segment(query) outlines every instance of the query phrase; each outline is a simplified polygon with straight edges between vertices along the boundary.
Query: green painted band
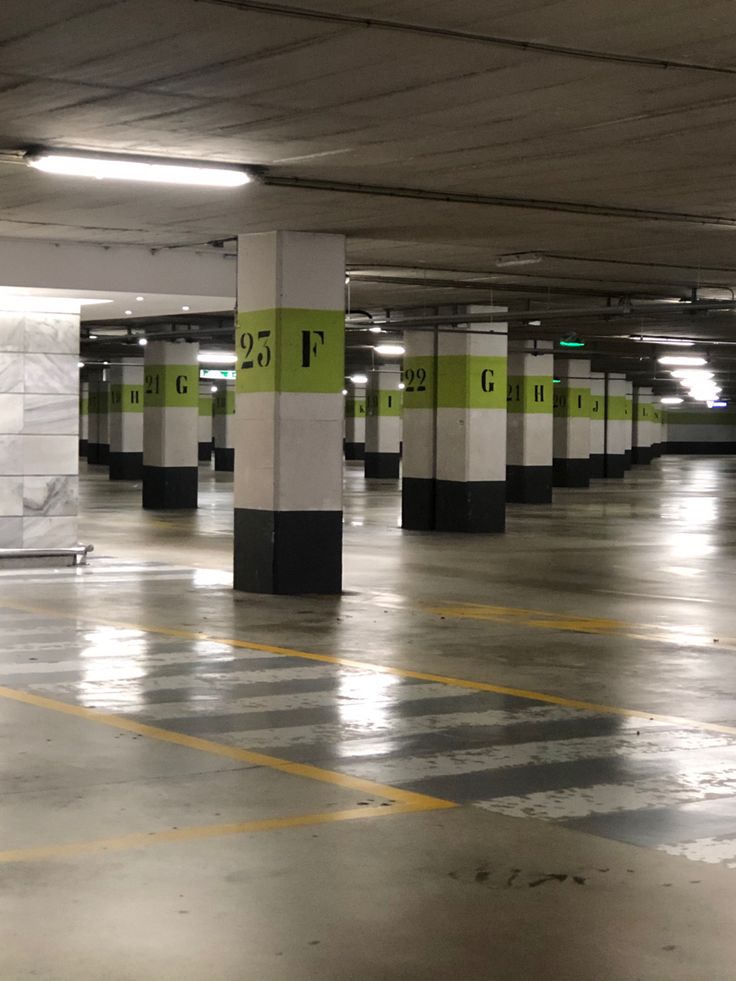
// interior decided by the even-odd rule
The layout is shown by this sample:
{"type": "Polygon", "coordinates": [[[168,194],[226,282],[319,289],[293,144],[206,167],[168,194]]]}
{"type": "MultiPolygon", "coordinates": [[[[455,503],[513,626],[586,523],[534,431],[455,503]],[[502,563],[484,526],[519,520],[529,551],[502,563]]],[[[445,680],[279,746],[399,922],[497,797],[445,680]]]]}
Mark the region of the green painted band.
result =
{"type": "Polygon", "coordinates": [[[512,413],[535,414],[552,414],[553,379],[551,374],[542,376],[522,375],[509,376],[507,384],[507,412],[512,413]]]}
{"type": "Polygon", "coordinates": [[[198,405],[199,409],[199,416],[208,417],[213,414],[213,400],[211,396],[200,396],[198,405]]]}
{"type": "Polygon", "coordinates": [[[337,394],[342,391],[344,375],[344,312],[340,310],[309,310],[294,308],[278,308],[237,314],[236,351],[238,355],[236,389],[238,393],[283,392],[337,394]]]}
{"type": "Polygon", "coordinates": [[[346,417],[351,418],[361,418],[366,416],[366,399],[362,397],[349,397],[346,398],[345,409],[346,417]]]}
{"type": "Polygon", "coordinates": [[[564,386],[561,384],[555,387],[554,396],[554,415],[563,418],[590,418],[590,390],[586,388],[564,386]]]}
{"type": "Polygon", "coordinates": [[[219,391],[215,395],[213,401],[213,415],[231,415],[235,414],[235,390],[229,389],[225,391],[219,391]]]}
{"type": "Polygon", "coordinates": [[[199,374],[198,365],[145,365],[144,393],[145,407],[168,408],[198,408],[199,398],[199,374]]]}
{"type": "Polygon", "coordinates": [[[609,421],[625,421],[628,417],[626,413],[627,401],[626,396],[622,395],[614,396],[608,395],[607,402],[606,413],[609,421]]]}
{"type": "Polygon", "coordinates": [[[109,395],[109,413],[116,413],[127,412],[136,413],[143,413],[144,405],[143,385],[135,385],[111,384],[109,395]]]}
{"type": "Polygon", "coordinates": [[[89,411],[89,398],[82,398],[79,403],[80,407],[80,414],[83,416],[88,415],[89,411]]]}
{"type": "Polygon", "coordinates": [[[435,358],[428,356],[405,358],[402,378],[404,385],[404,405],[406,409],[425,409],[434,407],[436,389],[436,404],[438,408],[485,409],[505,409],[507,404],[507,362],[505,357],[487,356],[442,355],[435,358]]]}
{"type": "Polygon", "coordinates": [[[399,417],[402,413],[402,395],[401,391],[391,390],[383,390],[376,393],[368,393],[366,400],[366,415],[372,417],[399,417]]]}

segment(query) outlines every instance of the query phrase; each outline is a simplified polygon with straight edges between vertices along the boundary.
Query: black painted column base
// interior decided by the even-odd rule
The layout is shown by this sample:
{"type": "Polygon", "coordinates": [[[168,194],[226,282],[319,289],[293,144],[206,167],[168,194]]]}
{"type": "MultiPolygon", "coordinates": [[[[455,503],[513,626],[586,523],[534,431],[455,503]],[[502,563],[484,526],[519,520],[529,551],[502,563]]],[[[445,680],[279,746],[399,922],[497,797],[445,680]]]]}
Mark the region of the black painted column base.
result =
{"type": "Polygon", "coordinates": [[[552,502],[553,467],[511,465],[506,468],[506,501],[516,503],[545,504],[552,502]]]}
{"type": "Polygon", "coordinates": [[[99,460],[99,454],[100,444],[91,442],[88,442],[87,447],[87,460],[88,464],[97,465],[99,460]]]}
{"type": "Polygon", "coordinates": [[[627,449],[624,454],[624,466],[625,470],[631,469],[632,463],[632,449],[627,449]]]}
{"type": "Polygon", "coordinates": [[[589,486],[590,480],[590,463],[589,458],[577,459],[555,458],[553,462],[553,483],[554,487],[584,488],[589,486]]]}
{"type": "Polygon", "coordinates": [[[197,507],[198,471],[197,467],[158,467],[143,465],[143,496],[142,505],[144,509],[158,510],[173,509],[192,509],[197,507]]]}
{"type": "Polygon", "coordinates": [[[105,466],[109,465],[109,461],[110,449],[109,444],[99,444],[98,453],[98,464],[105,466]]]}
{"type": "Polygon", "coordinates": [[[234,472],[234,448],[225,448],[215,447],[214,454],[214,467],[215,471],[226,472],[234,472]]]}
{"type": "Polygon", "coordinates": [[[604,458],[604,476],[607,478],[623,478],[626,468],[625,454],[607,454],[604,458]]]}
{"type": "Polygon", "coordinates": [[[373,453],[365,452],[364,458],[365,468],[365,477],[371,479],[395,479],[399,477],[400,471],[400,453],[373,453]]]}
{"type": "Polygon", "coordinates": [[[590,466],[590,475],[591,479],[603,478],[605,475],[605,454],[591,454],[589,458],[590,466]]]}
{"type": "Polygon", "coordinates": [[[402,529],[424,531],[433,530],[435,526],[435,497],[436,483],[433,478],[421,478],[403,477],[402,482],[402,529]]]}
{"type": "Polygon", "coordinates": [[[109,459],[109,463],[110,471],[109,476],[111,480],[141,480],[143,473],[143,456],[142,452],[137,453],[125,452],[110,452],[109,459]]]}
{"type": "Polygon", "coordinates": [[[635,464],[649,464],[652,460],[652,456],[651,447],[632,447],[632,462],[635,464]]]}
{"type": "Polygon", "coordinates": [[[88,451],[88,441],[80,438],[79,443],[79,454],[80,458],[86,458],[88,451]]]}
{"type": "Polygon", "coordinates": [[[198,460],[201,462],[210,462],[212,457],[212,442],[200,442],[198,445],[198,460]]]}
{"type": "Polygon", "coordinates": [[[236,508],[234,516],[234,589],[247,592],[290,595],[305,594],[339,594],[342,589],[342,513],[329,511],[276,512],[236,508]]]}
{"type": "Polygon", "coordinates": [[[347,461],[351,461],[364,460],[365,456],[365,443],[353,443],[345,442],[344,447],[344,456],[347,461]]]}
{"type": "Polygon", "coordinates": [[[463,532],[476,533],[503,532],[505,528],[506,481],[472,481],[466,482],[437,480],[435,486],[435,530],[446,532],[463,532]]]}

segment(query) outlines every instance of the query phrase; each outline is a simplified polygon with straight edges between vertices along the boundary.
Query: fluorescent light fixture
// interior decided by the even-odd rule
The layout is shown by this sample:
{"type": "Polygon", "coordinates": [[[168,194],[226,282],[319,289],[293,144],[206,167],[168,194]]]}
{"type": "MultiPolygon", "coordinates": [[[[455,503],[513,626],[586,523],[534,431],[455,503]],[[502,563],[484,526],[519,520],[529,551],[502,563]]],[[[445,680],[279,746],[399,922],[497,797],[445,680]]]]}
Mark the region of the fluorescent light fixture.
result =
{"type": "Polygon", "coordinates": [[[233,364],[237,362],[238,358],[236,354],[222,351],[212,351],[208,352],[198,352],[198,362],[202,364],[233,364]]]}
{"type": "Polygon", "coordinates": [[[633,341],[652,344],[660,344],[668,346],[693,347],[695,342],[691,340],[669,337],[650,336],[640,335],[630,335],[629,339],[633,341]]]}
{"type": "Polygon", "coordinates": [[[373,326],[369,328],[369,332],[376,334],[378,334],[382,333],[382,328],[379,326],[373,326]]]}
{"type": "Polygon", "coordinates": [[[672,371],[669,373],[674,377],[679,379],[700,380],[706,380],[714,377],[714,373],[706,369],[683,369],[685,368],[672,371]]]}
{"type": "Polygon", "coordinates": [[[343,389],[342,391],[342,395],[345,396],[349,395],[348,394],[348,390],[347,389],[343,389]]]}
{"type": "Polygon", "coordinates": [[[85,367],[85,362],[81,361],[79,361],[78,364],[78,368],[81,369],[85,367]]]}
{"type": "Polygon", "coordinates": [[[542,325],[542,324],[541,320],[532,320],[528,322],[528,326],[533,326],[538,327],[542,325]]]}
{"type": "Polygon", "coordinates": [[[701,366],[707,363],[706,359],[702,357],[686,356],[678,356],[666,355],[658,358],[658,362],[663,365],[670,366],[701,366]]]}
{"type": "Polygon", "coordinates": [[[142,337],[138,339],[138,344],[141,346],[147,346],[148,342],[148,338],[142,337]]]}
{"type": "Polygon", "coordinates": [[[45,150],[26,154],[24,159],[29,166],[46,173],[65,176],[171,184],[229,188],[243,186],[251,181],[251,175],[246,169],[225,165],[216,165],[141,157],[129,157],[69,150],[61,151],[45,150]]]}
{"type": "Polygon", "coordinates": [[[400,390],[404,390],[406,386],[405,387],[405,383],[401,382],[400,382],[398,386],[399,391],[400,390]]]}
{"type": "Polygon", "coordinates": [[[127,310],[125,310],[125,315],[132,315],[133,311],[129,309],[127,310]]]}
{"type": "Polygon", "coordinates": [[[136,300],[137,302],[141,302],[144,301],[144,297],[142,296],[136,296],[136,300]]]}
{"type": "Polygon", "coordinates": [[[724,408],[728,406],[728,404],[726,401],[719,400],[715,401],[708,401],[707,404],[708,408],[724,408]]]}
{"type": "Polygon", "coordinates": [[[186,312],[190,310],[190,306],[188,305],[183,305],[181,309],[186,312]]]}
{"type": "Polygon", "coordinates": [[[216,385],[212,385],[210,389],[211,393],[215,394],[218,390],[218,388],[216,385]]]}
{"type": "Polygon", "coordinates": [[[544,257],[542,253],[534,252],[523,252],[506,254],[497,257],[496,262],[496,266],[501,267],[522,266],[540,263],[544,257]]]}
{"type": "Polygon", "coordinates": [[[403,345],[397,344],[381,344],[374,347],[375,354],[376,353],[383,356],[401,356],[405,354],[405,349],[403,345]]]}
{"type": "Polygon", "coordinates": [[[88,340],[97,340],[99,336],[93,333],[90,333],[88,336],[88,340]]]}
{"type": "Polygon", "coordinates": [[[349,379],[353,384],[358,385],[362,385],[367,384],[368,380],[367,375],[363,374],[355,374],[349,377],[349,379]]]}
{"type": "Polygon", "coordinates": [[[664,405],[675,405],[682,404],[684,400],[681,397],[671,396],[660,398],[660,403],[664,405]]]}

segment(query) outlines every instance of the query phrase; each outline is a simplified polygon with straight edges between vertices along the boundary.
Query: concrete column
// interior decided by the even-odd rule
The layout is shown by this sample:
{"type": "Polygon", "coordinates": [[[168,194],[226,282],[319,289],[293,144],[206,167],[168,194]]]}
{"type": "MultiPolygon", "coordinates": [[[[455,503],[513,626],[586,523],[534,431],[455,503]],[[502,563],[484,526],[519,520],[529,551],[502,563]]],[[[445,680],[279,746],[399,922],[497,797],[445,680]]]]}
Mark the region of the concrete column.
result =
{"type": "Polygon", "coordinates": [[[135,360],[109,367],[109,410],[108,414],[110,449],[109,454],[110,480],[141,480],[143,464],[143,429],[144,413],[143,364],[141,360],[135,360]]]}
{"type": "Polygon", "coordinates": [[[143,508],[156,510],[167,509],[196,508],[198,484],[198,409],[199,385],[198,344],[152,341],[145,347],[144,393],[143,508]]]}
{"type": "Polygon", "coordinates": [[[222,472],[234,472],[235,405],[235,382],[224,382],[218,383],[218,390],[213,399],[213,423],[215,470],[222,472]]]}
{"type": "Polygon", "coordinates": [[[590,372],[590,477],[596,479],[605,477],[605,377],[603,373],[590,372]]]}
{"type": "Polygon", "coordinates": [[[524,351],[508,353],[506,498],[509,502],[532,503],[550,503],[552,498],[553,392],[553,343],[530,341],[524,343],[524,351]]]}
{"type": "Polygon", "coordinates": [[[198,417],[198,462],[210,462],[212,457],[213,441],[213,402],[212,383],[208,381],[200,384],[199,390],[198,417]]]}
{"type": "Polygon", "coordinates": [[[80,457],[86,459],[87,455],[89,428],[89,382],[80,382],[79,413],[80,418],[79,439],[79,453],[80,457]]]}
{"type": "Polygon", "coordinates": [[[435,512],[437,429],[437,359],[439,347],[439,331],[409,331],[404,332],[405,352],[402,377],[405,387],[403,391],[403,405],[402,510],[402,527],[407,530],[435,530],[435,512]]]}
{"type": "Polygon", "coordinates": [[[363,460],[365,455],[366,407],[366,388],[361,385],[355,385],[348,380],[348,394],[345,399],[345,459],[349,461],[363,460]]]}
{"type": "Polygon", "coordinates": [[[364,468],[365,478],[398,478],[400,472],[402,431],[401,422],[402,395],[399,386],[401,379],[401,369],[397,366],[387,366],[369,371],[366,393],[366,412],[364,468]]]}
{"type": "Polygon", "coordinates": [[[103,466],[109,466],[109,451],[110,447],[109,432],[109,400],[110,396],[108,371],[107,370],[97,388],[97,412],[98,416],[97,425],[98,442],[97,451],[97,464],[103,466]]]}
{"type": "Polygon", "coordinates": [[[662,444],[663,440],[662,435],[662,407],[656,395],[651,403],[652,421],[651,425],[652,441],[651,449],[652,459],[660,457],[662,453],[662,444]]]}
{"type": "Polygon", "coordinates": [[[561,383],[555,385],[554,398],[553,481],[556,487],[588,487],[590,479],[590,362],[586,360],[576,360],[562,359],[555,364],[555,372],[561,383]]]}
{"type": "Polygon", "coordinates": [[[102,382],[102,373],[92,373],[88,383],[88,424],[87,463],[93,465],[97,465],[99,461],[100,449],[100,437],[99,432],[100,420],[99,407],[102,382]]]}
{"type": "Polygon", "coordinates": [[[79,314],[3,311],[0,302],[0,548],[70,547],[77,544],[78,474],[79,458],[79,314]]]}
{"type": "Polygon", "coordinates": [[[626,461],[626,448],[628,424],[626,416],[626,380],[623,374],[608,373],[605,377],[606,394],[605,399],[605,442],[604,475],[608,478],[620,478],[624,476],[626,461]]]}
{"type": "Polygon", "coordinates": [[[624,407],[626,427],[625,432],[626,447],[625,452],[625,469],[629,470],[632,465],[633,409],[633,383],[627,380],[626,383],[626,390],[624,407]]]}
{"type": "Polygon", "coordinates": [[[652,411],[653,393],[651,387],[636,387],[634,391],[634,406],[632,436],[632,462],[636,464],[649,464],[652,459],[653,418],[652,411]]]}
{"type": "Polygon", "coordinates": [[[475,324],[467,329],[441,329],[435,332],[409,332],[404,367],[404,401],[406,408],[404,424],[404,477],[402,483],[402,525],[406,529],[464,532],[497,532],[505,529],[506,452],[507,337],[503,323],[486,326],[475,324]]]}
{"type": "Polygon", "coordinates": [[[239,590],[287,594],[309,593],[336,594],[342,589],[342,513],[345,245],[343,236],[283,231],[239,237],[238,288],[235,466],[234,587],[239,590]]]}

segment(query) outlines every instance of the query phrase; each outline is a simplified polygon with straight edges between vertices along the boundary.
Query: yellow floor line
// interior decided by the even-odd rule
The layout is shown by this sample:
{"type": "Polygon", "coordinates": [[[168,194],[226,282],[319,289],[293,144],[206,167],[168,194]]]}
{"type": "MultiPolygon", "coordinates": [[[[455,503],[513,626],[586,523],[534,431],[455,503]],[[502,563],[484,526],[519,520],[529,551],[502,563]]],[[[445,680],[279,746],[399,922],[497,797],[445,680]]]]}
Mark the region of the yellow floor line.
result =
{"type": "Polygon", "coordinates": [[[280,818],[275,818],[182,828],[162,831],[137,833],[63,844],[55,844],[0,851],[0,864],[64,859],[86,854],[129,849],[137,849],[164,844],[173,844],[213,838],[366,819],[380,816],[413,813],[426,809],[408,803],[389,808],[366,807],[280,818]]]}
{"type": "Polygon", "coordinates": [[[307,764],[299,763],[146,724],[123,716],[103,713],[96,710],[19,690],[0,686],[0,697],[36,707],[53,711],[105,725],[123,731],[128,731],[163,742],[257,766],[262,766],[288,774],[333,785],[345,789],[378,796],[410,806],[416,810],[431,810],[457,806],[451,802],[385,785],[307,764]]]}
{"type": "Polygon", "coordinates": [[[198,640],[221,644],[236,650],[257,651],[298,658],[406,678],[425,681],[477,691],[484,691],[603,714],[646,719],[700,730],[736,735],[736,727],[636,709],[614,706],[541,692],[418,671],[277,646],[164,627],[115,621],[111,619],[4,601],[0,601],[0,607],[44,616],[103,625],[192,640],[198,640]]]}
{"type": "Polygon", "coordinates": [[[690,633],[686,627],[640,624],[623,621],[508,607],[463,603],[451,605],[426,605],[422,607],[426,612],[440,616],[456,618],[484,620],[541,629],[612,636],[680,645],[689,643],[701,647],[711,647],[721,650],[736,650],[736,638],[719,637],[715,644],[712,637],[690,633]]]}

